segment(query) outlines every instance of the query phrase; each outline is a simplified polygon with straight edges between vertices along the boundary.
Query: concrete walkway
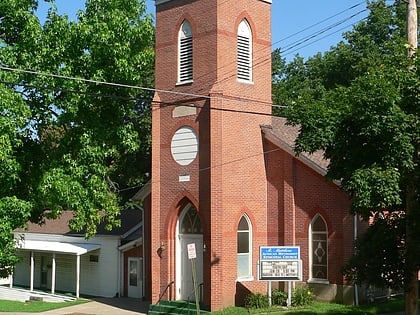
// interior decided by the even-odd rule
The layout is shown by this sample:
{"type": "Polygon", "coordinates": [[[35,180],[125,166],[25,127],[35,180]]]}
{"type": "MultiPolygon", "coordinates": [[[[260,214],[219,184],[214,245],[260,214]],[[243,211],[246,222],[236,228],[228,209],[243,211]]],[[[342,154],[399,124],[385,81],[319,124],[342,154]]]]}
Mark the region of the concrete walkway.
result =
{"type": "MultiPolygon", "coordinates": [[[[147,314],[149,303],[141,301],[140,299],[128,298],[94,298],[92,301],[85,303],[39,313],[17,312],[10,313],[0,311],[0,315],[29,315],[33,314],[42,315],[120,315],[132,315],[147,314]]],[[[52,302],[64,302],[74,298],[63,296],[50,294],[42,292],[31,292],[27,290],[19,289],[12,289],[4,286],[0,286],[0,299],[23,301],[22,302],[29,300],[30,296],[42,297],[43,301],[52,302]]]]}
{"type": "Polygon", "coordinates": [[[23,302],[27,301],[31,299],[37,299],[42,300],[46,302],[63,302],[75,300],[75,298],[70,296],[61,295],[55,294],[50,294],[45,292],[39,291],[30,291],[25,289],[17,288],[11,288],[7,286],[0,286],[0,299],[19,301],[23,302]]]}

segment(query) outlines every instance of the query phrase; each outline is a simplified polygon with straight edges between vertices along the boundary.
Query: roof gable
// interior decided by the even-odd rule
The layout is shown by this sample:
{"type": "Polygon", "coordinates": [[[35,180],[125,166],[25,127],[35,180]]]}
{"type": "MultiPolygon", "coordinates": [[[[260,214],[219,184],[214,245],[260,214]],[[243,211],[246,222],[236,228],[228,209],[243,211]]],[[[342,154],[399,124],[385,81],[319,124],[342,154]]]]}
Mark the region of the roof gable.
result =
{"type": "Polygon", "coordinates": [[[262,131],[266,139],[285,151],[291,155],[292,155],[317,172],[325,177],[329,163],[329,161],[324,158],[323,151],[319,150],[311,154],[304,152],[298,155],[297,156],[294,150],[295,146],[295,142],[298,136],[299,132],[299,127],[295,126],[288,125],[286,119],[282,117],[272,117],[272,125],[267,125],[261,126],[262,131]]]}

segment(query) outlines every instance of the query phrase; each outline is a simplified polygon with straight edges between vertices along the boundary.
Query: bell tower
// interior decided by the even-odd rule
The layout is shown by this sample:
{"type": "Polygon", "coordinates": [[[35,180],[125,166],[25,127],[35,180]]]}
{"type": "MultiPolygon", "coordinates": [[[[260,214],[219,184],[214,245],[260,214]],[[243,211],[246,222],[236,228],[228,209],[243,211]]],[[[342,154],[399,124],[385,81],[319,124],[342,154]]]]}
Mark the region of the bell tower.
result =
{"type": "Polygon", "coordinates": [[[156,302],[167,286],[164,298],[171,296],[182,299],[195,299],[189,282],[191,272],[185,246],[191,243],[195,244],[199,298],[203,304],[214,310],[240,303],[241,294],[247,290],[264,289],[265,285],[257,281],[256,267],[259,246],[266,245],[267,231],[267,189],[262,138],[260,126],[271,123],[271,0],[156,0],[156,47],[155,94],[152,106],[152,149],[151,234],[150,280],[152,304],[156,302]],[[239,232],[247,231],[249,239],[245,251],[238,244],[239,232]],[[241,229],[245,217],[248,230],[241,229]]]}

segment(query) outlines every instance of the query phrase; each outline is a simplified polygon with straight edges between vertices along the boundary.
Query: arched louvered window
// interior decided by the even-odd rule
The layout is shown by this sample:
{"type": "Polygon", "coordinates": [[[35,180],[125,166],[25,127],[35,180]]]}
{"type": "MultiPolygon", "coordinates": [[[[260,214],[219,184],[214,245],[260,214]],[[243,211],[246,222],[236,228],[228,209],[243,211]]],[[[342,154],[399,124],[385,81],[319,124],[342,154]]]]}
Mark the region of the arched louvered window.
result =
{"type": "Polygon", "coordinates": [[[243,215],[240,220],[238,225],[237,234],[237,277],[239,280],[244,279],[248,279],[252,277],[252,228],[249,219],[246,215],[243,215]]]}
{"type": "Polygon", "coordinates": [[[192,82],[193,78],[193,42],[192,29],[190,24],[188,21],[184,21],[181,26],[179,31],[178,40],[178,46],[179,44],[178,51],[179,52],[178,59],[178,83],[188,83],[192,82]]]}
{"type": "Polygon", "coordinates": [[[239,25],[238,29],[237,40],[237,77],[239,81],[248,81],[246,82],[252,81],[252,33],[249,25],[247,21],[243,20],[239,25]]]}
{"type": "Polygon", "coordinates": [[[309,249],[310,247],[310,279],[315,281],[319,280],[324,281],[328,281],[328,231],[327,226],[325,221],[321,215],[317,214],[314,217],[311,223],[309,232],[310,240],[309,249]]]}

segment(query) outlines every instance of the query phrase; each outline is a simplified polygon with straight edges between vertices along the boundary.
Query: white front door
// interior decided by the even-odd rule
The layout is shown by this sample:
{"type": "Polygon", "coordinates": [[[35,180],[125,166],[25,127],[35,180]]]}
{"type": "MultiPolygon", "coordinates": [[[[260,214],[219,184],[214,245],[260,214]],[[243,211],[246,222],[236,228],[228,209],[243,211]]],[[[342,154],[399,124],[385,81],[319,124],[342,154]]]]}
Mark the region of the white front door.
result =
{"type": "Polygon", "coordinates": [[[196,252],[196,257],[194,261],[195,266],[198,295],[199,300],[201,300],[201,285],[203,282],[203,235],[199,234],[179,234],[179,241],[180,259],[180,265],[178,271],[180,274],[179,281],[180,279],[179,294],[179,299],[186,300],[194,301],[195,299],[194,284],[193,280],[192,261],[188,257],[187,245],[193,243],[195,244],[196,252]]]}
{"type": "Polygon", "coordinates": [[[128,297],[137,298],[141,298],[143,295],[143,272],[142,259],[140,258],[130,257],[128,258],[127,273],[128,277],[127,281],[128,285],[128,297]]]}

